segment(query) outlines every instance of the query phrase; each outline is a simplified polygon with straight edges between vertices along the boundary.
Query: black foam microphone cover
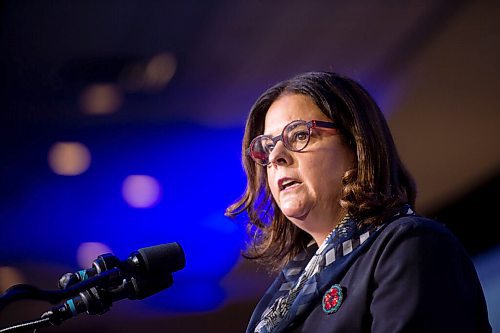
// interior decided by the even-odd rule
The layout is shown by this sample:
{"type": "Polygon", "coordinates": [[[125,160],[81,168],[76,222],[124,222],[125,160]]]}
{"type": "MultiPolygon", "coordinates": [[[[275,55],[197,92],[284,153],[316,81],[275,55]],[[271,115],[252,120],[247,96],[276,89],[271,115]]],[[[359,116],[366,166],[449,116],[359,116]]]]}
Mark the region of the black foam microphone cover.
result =
{"type": "Polygon", "coordinates": [[[142,248],[137,251],[141,257],[144,264],[146,274],[151,275],[161,274],[166,272],[171,273],[179,270],[185,267],[185,257],[183,248],[176,242],[142,248]]]}

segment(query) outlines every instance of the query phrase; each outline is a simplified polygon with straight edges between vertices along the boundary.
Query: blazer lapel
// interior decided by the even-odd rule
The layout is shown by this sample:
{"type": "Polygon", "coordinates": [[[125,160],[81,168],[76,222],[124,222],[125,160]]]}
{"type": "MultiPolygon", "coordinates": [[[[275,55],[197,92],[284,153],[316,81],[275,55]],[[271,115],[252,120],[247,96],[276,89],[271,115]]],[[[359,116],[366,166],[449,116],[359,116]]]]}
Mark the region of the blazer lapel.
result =
{"type": "Polygon", "coordinates": [[[371,230],[365,230],[361,235],[356,232],[353,237],[325,251],[325,257],[319,272],[311,277],[304,286],[298,295],[295,301],[290,308],[287,315],[280,323],[273,332],[282,332],[286,330],[292,322],[295,325],[301,322],[308,313],[316,306],[323,296],[325,292],[341,279],[346,270],[349,268],[363,250],[371,244],[375,238],[375,233],[378,233],[381,228],[371,228],[371,230]]]}

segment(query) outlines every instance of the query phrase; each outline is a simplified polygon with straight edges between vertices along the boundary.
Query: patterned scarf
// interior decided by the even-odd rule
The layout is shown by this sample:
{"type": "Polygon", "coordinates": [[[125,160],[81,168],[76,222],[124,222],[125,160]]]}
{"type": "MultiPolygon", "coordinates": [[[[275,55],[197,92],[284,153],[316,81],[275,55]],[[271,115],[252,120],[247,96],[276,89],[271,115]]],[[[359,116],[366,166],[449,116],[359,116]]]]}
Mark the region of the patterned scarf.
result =
{"type": "MultiPolygon", "coordinates": [[[[350,254],[380,228],[368,225],[360,225],[358,221],[347,215],[333,230],[317,250],[306,265],[309,256],[307,254],[316,243],[312,241],[308,246],[308,251],[301,253],[291,260],[282,271],[283,282],[274,296],[274,301],[268,306],[255,326],[254,333],[276,333],[282,331],[296,318],[304,314],[311,304],[316,301],[318,275],[337,260],[350,254]]],[[[405,209],[394,217],[414,214],[408,205],[405,209]]]]}

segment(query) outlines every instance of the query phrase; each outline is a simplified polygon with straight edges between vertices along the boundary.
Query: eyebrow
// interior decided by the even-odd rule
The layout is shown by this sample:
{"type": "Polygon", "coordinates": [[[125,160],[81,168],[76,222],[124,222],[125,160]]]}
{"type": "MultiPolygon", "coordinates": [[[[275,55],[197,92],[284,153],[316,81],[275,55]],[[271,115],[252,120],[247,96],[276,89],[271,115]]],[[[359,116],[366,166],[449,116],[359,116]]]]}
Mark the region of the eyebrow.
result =
{"type": "Polygon", "coordinates": [[[299,121],[298,120],[306,122],[312,121],[310,120],[305,120],[301,118],[297,118],[297,119],[292,120],[288,122],[280,129],[279,128],[278,134],[274,135],[272,134],[266,134],[264,130],[264,133],[261,135],[269,136],[273,138],[282,134],[283,131],[286,126],[295,121],[299,121]]]}

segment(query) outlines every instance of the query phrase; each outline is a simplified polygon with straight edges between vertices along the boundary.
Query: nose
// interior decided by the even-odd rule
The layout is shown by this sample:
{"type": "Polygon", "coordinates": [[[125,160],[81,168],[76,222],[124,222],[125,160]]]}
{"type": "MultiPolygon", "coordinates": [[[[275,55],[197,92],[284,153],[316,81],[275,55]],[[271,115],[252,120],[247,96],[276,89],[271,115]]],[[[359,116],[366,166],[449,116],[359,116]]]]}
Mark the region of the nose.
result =
{"type": "Polygon", "coordinates": [[[281,140],[276,143],[276,144],[274,148],[271,152],[269,156],[269,159],[270,165],[278,166],[279,165],[289,165],[293,162],[293,157],[291,156],[290,151],[286,148],[281,140]]]}

